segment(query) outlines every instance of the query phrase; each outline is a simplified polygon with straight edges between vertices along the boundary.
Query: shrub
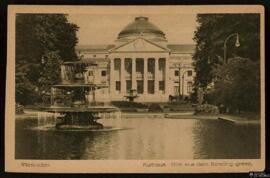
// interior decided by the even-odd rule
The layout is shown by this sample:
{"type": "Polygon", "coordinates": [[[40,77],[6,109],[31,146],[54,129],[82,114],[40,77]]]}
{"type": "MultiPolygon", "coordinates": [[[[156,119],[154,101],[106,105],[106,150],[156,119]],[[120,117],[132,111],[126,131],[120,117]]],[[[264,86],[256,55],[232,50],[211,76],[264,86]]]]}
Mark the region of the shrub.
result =
{"type": "Polygon", "coordinates": [[[163,110],[159,104],[151,104],[149,107],[149,111],[160,112],[164,111],[163,110]]]}
{"type": "Polygon", "coordinates": [[[135,102],[121,101],[112,101],[114,102],[110,102],[115,106],[121,108],[140,108],[144,109],[142,108],[147,108],[147,105],[140,103],[135,102]]]}
{"type": "Polygon", "coordinates": [[[198,114],[204,113],[211,114],[219,114],[219,110],[217,106],[208,104],[204,104],[202,105],[198,105],[195,110],[195,113],[198,114]]]}

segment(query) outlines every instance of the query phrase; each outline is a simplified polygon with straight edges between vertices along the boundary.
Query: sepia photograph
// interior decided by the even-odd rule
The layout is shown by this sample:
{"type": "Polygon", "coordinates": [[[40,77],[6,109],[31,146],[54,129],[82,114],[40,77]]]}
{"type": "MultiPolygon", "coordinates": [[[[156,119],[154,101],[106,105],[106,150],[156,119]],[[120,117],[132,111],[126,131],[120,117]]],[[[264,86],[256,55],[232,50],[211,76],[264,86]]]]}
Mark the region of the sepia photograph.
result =
{"type": "Polygon", "coordinates": [[[188,6],[156,6],[74,7],[10,6],[8,20],[10,29],[8,37],[7,81],[6,128],[6,148],[10,148],[6,153],[6,160],[10,171],[43,172],[63,172],[63,168],[69,161],[77,165],[71,168],[70,172],[201,172],[233,172],[237,170],[264,170],[264,124],[265,120],[264,111],[264,12],[262,6],[247,6],[188,6]]]}

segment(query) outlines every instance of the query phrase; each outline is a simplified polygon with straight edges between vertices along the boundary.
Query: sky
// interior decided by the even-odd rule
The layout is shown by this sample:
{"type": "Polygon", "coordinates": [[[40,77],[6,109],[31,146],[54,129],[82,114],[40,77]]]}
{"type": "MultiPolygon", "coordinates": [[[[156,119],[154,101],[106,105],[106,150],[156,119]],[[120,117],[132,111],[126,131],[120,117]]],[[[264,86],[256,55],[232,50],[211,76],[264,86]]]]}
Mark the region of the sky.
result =
{"type": "Polygon", "coordinates": [[[133,21],[138,16],[144,16],[148,17],[150,22],[151,22],[162,30],[166,35],[169,44],[196,44],[193,40],[194,32],[196,29],[197,24],[196,21],[196,14],[145,14],[84,14],[68,14],[68,21],[78,25],[79,29],[77,33],[78,40],[78,45],[104,44],[113,44],[117,38],[119,32],[126,26],[133,21]]]}

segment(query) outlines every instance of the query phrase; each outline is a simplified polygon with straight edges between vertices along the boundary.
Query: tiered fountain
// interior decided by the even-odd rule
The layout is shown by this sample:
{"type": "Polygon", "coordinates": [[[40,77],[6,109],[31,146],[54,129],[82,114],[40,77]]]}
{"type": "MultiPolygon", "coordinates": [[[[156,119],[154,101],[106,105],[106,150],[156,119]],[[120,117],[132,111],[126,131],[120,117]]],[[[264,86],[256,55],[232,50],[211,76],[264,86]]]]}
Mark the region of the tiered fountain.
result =
{"type": "Polygon", "coordinates": [[[120,110],[117,108],[103,102],[96,102],[95,96],[96,90],[108,87],[103,84],[99,84],[95,82],[95,76],[97,68],[97,65],[93,63],[87,63],[79,61],[75,62],[68,62],[64,63],[61,67],[61,71],[62,83],[52,86],[51,91],[51,106],[44,109],[48,112],[56,114],[56,120],[55,125],[56,129],[81,129],[85,130],[92,129],[99,129],[104,128],[102,124],[96,121],[101,118],[112,117],[113,114],[119,116],[120,110]]]}

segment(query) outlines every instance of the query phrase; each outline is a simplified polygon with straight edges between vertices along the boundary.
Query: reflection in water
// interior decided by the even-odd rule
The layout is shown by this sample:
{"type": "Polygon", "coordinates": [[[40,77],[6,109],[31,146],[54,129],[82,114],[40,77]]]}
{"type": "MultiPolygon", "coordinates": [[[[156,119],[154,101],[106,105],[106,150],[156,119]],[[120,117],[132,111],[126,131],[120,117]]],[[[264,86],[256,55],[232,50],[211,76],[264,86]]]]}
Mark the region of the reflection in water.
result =
{"type": "Polygon", "coordinates": [[[259,152],[260,148],[259,141],[259,136],[260,132],[258,126],[242,126],[225,124],[215,120],[176,119],[152,118],[131,118],[127,119],[102,119],[99,121],[107,127],[119,128],[108,131],[98,131],[94,132],[90,131],[58,131],[54,129],[45,131],[29,129],[37,126],[37,121],[28,119],[16,121],[16,159],[85,159],[89,160],[96,159],[194,159],[214,159],[218,158],[222,159],[227,158],[259,158],[259,152]]]}
{"type": "Polygon", "coordinates": [[[196,122],[195,126],[193,128],[195,146],[194,149],[194,158],[205,159],[203,158],[212,159],[226,158],[228,159],[232,158],[236,159],[253,158],[259,158],[260,154],[260,130],[258,125],[238,125],[228,124],[220,122],[214,120],[202,121],[201,120],[196,122]]]}

